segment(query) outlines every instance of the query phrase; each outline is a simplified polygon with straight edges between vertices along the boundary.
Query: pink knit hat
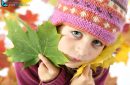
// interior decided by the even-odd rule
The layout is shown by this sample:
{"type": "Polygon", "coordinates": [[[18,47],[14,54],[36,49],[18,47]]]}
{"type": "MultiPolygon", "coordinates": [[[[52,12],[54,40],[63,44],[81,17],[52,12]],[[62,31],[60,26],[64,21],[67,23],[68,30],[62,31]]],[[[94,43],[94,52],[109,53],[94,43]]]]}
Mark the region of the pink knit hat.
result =
{"type": "Polygon", "coordinates": [[[114,42],[116,39],[118,35],[118,33],[122,31],[123,26],[125,22],[125,16],[127,12],[127,6],[128,0],[59,0],[55,11],[52,16],[50,20],[54,25],[67,24],[79,29],[83,30],[88,33],[89,33],[94,36],[101,40],[104,44],[108,45],[114,42]]]}

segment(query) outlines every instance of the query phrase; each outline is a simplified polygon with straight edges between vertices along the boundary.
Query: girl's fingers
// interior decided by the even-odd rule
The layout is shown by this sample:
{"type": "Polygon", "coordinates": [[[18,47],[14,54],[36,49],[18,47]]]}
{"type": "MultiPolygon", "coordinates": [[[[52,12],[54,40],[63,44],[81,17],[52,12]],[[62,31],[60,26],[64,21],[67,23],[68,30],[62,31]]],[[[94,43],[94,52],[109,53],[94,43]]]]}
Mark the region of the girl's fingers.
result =
{"type": "Polygon", "coordinates": [[[50,70],[48,71],[55,70],[56,67],[46,58],[41,54],[38,55],[39,59],[41,59],[44,64],[44,65],[50,70]]]}
{"type": "Polygon", "coordinates": [[[93,81],[92,72],[92,71],[90,67],[90,65],[89,65],[85,67],[83,71],[83,72],[80,77],[84,80],[92,81],[91,80],[93,81]]]}
{"type": "Polygon", "coordinates": [[[85,67],[82,74],[78,77],[76,77],[72,80],[71,85],[95,85],[94,80],[92,76],[92,70],[90,69],[90,65],[89,65],[85,67]]]}
{"type": "Polygon", "coordinates": [[[42,71],[46,72],[48,71],[48,70],[44,63],[42,61],[39,65],[38,70],[40,72],[44,72],[42,71]]]}
{"type": "Polygon", "coordinates": [[[56,67],[44,56],[40,54],[38,56],[41,61],[42,61],[39,65],[38,70],[38,74],[41,81],[47,82],[52,80],[57,77],[60,71],[60,69],[56,67]]]}
{"type": "Polygon", "coordinates": [[[85,67],[82,74],[78,77],[73,78],[71,81],[71,85],[95,85],[94,78],[93,80],[92,74],[92,70],[90,69],[90,65],[89,65],[85,67]]]}
{"type": "Polygon", "coordinates": [[[89,75],[88,75],[91,79],[92,77],[92,70],[90,68],[89,75]]]}
{"type": "Polygon", "coordinates": [[[89,65],[85,67],[83,71],[82,76],[86,77],[87,78],[91,73],[90,72],[91,68],[90,70],[90,65],[89,65]]]}

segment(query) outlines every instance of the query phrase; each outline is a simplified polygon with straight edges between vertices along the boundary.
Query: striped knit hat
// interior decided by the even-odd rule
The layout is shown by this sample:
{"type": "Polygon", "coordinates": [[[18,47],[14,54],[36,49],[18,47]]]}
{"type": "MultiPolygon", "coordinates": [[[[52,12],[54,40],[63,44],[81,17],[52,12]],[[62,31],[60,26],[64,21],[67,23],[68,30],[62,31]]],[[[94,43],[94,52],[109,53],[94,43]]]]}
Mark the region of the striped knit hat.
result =
{"type": "Polygon", "coordinates": [[[54,25],[67,24],[79,29],[80,29],[96,37],[101,40],[104,44],[108,45],[114,42],[116,39],[120,31],[121,33],[123,26],[125,22],[125,16],[127,12],[127,6],[128,0],[59,0],[56,9],[53,14],[50,20],[54,25]]]}

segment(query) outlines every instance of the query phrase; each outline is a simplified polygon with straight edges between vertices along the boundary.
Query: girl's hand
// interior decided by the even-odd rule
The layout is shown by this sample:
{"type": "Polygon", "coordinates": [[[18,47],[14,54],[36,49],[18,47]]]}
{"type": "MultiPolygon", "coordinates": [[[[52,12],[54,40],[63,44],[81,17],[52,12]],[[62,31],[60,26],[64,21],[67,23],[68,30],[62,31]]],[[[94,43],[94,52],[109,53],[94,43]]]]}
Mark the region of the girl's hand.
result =
{"type": "Polygon", "coordinates": [[[39,54],[38,56],[40,60],[41,59],[42,62],[40,63],[38,69],[38,73],[40,80],[44,82],[48,82],[56,78],[58,75],[60,71],[60,68],[55,67],[48,59],[43,56],[44,55],[39,54]]]}
{"type": "Polygon", "coordinates": [[[92,70],[90,69],[90,65],[86,67],[85,67],[82,74],[78,77],[74,78],[71,83],[71,85],[95,85],[94,80],[92,76],[92,70]]]}

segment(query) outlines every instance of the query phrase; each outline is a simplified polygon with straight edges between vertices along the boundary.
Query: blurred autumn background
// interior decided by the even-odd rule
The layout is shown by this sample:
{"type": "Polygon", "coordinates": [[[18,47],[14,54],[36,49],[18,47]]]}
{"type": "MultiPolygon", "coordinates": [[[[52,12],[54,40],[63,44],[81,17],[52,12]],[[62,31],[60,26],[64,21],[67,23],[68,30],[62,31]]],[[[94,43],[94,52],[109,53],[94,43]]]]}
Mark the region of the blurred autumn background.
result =
{"type": "MultiPolygon", "coordinates": [[[[9,57],[7,57],[4,53],[7,48],[11,48],[12,47],[12,43],[10,41],[6,36],[7,36],[8,31],[6,27],[4,20],[3,22],[3,17],[8,15],[7,11],[13,13],[17,13],[20,18],[29,24],[32,28],[32,29],[36,29],[38,25],[42,23],[48,19],[51,15],[52,14],[54,9],[54,5],[55,5],[57,0],[2,0],[6,3],[11,5],[7,7],[4,7],[0,6],[0,85],[17,85],[17,81],[15,75],[15,71],[13,67],[13,63],[11,63],[9,57]]],[[[116,63],[111,66],[110,72],[107,78],[105,85],[130,85],[130,80],[129,82],[130,76],[130,59],[128,59],[128,61],[126,64],[122,63],[116,63]]],[[[124,27],[125,29],[122,34],[125,38],[125,42],[129,48],[130,46],[130,11],[129,10],[127,16],[126,24],[124,27]]],[[[130,9],[130,1],[129,0],[129,4],[128,9],[129,9],[130,9]]]]}

